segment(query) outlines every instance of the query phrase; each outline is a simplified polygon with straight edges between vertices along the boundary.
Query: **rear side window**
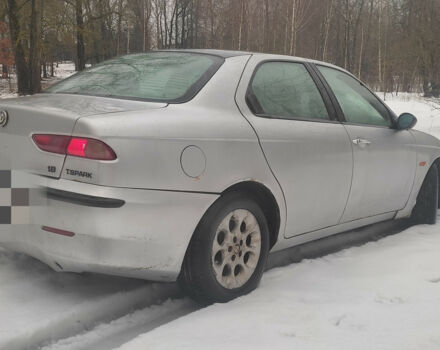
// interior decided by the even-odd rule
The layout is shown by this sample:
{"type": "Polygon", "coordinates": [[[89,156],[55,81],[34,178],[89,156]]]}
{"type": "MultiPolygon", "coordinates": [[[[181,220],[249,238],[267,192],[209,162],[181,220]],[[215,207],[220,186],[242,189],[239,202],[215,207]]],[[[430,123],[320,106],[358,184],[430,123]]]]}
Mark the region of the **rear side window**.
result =
{"type": "Polygon", "coordinates": [[[55,93],[75,94],[138,99],[161,102],[175,103],[186,102],[196,95],[222,64],[224,60],[217,56],[189,53],[165,52],[153,52],[151,53],[137,54],[125,56],[110,60],[97,65],[92,68],[66,79],[46,90],[46,92],[55,93]]]}
{"type": "Polygon", "coordinates": [[[289,119],[319,119],[328,120],[329,116],[325,105],[318,89],[304,65],[300,63],[286,62],[267,62],[258,67],[251,82],[248,93],[248,101],[255,114],[260,115],[289,119]]]}
{"type": "Polygon", "coordinates": [[[365,87],[358,81],[349,75],[336,69],[320,66],[319,69],[327,81],[335,95],[345,116],[346,121],[352,123],[379,126],[392,126],[392,121],[388,111],[384,105],[365,87]]]}

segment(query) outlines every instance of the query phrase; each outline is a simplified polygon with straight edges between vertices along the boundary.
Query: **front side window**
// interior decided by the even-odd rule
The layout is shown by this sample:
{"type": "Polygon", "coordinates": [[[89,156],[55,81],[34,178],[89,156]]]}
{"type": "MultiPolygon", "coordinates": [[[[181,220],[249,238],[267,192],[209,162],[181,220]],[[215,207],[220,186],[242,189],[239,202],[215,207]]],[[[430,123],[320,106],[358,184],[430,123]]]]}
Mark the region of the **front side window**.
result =
{"type": "Polygon", "coordinates": [[[102,63],[50,87],[44,92],[54,93],[76,94],[139,99],[153,101],[172,103],[184,102],[192,98],[199,91],[218,69],[223,62],[222,58],[215,56],[201,54],[169,52],[150,52],[152,53],[137,54],[119,57],[102,63]]]}
{"type": "Polygon", "coordinates": [[[358,81],[349,75],[341,71],[319,65],[319,69],[330,86],[336,97],[344,114],[346,121],[350,123],[380,126],[392,126],[392,121],[388,111],[384,105],[365,87],[358,81]]]}
{"type": "Polygon", "coordinates": [[[318,89],[304,65],[300,63],[282,62],[268,62],[262,64],[257,70],[250,85],[248,93],[248,99],[254,112],[258,115],[289,119],[315,119],[328,120],[329,116],[325,105],[318,89]]]}

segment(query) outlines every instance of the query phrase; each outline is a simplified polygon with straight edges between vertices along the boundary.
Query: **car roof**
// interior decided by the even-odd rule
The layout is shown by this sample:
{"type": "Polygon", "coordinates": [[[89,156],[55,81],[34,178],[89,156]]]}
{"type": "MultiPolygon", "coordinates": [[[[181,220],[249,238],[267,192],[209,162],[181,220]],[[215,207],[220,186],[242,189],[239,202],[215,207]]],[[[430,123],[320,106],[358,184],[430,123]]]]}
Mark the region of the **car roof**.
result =
{"type": "Polygon", "coordinates": [[[169,49],[167,50],[159,50],[157,51],[174,52],[178,52],[197,53],[218,56],[226,59],[227,58],[240,56],[251,55],[254,53],[242,51],[227,50],[209,49],[169,49]]]}
{"type": "Polygon", "coordinates": [[[268,60],[273,59],[273,60],[292,59],[303,62],[307,62],[315,64],[322,65],[334,68],[345,72],[351,74],[351,73],[340,67],[327,62],[326,62],[294,56],[277,54],[261,53],[262,52],[241,51],[229,50],[207,49],[171,49],[167,50],[159,50],[157,51],[179,52],[183,52],[204,54],[217,56],[225,59],[233,57],[244,56],[249,55],[266,57],[268,60]]]}

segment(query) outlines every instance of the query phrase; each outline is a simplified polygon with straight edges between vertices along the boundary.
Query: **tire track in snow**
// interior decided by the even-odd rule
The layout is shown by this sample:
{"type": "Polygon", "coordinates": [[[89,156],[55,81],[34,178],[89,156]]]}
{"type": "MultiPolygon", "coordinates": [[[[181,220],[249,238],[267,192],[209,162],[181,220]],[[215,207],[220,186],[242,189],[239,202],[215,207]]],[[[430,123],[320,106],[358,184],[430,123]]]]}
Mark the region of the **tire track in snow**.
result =
{"type": "Polygon", "coordinates": [[[87,332],[82,333],[72,337],[63,339],[44,347],[40,350],[107,350],[116,348],[133,339],[142,334],[149,332],[155,328],[170,322],[180,317],[191,313],[199,308],[196,304],[188,299],[178,299],[174,300],[168,300],[159,305],[155,305],[139,310],[106,324],[101,324],[87,332]]]}
{"type": "Polygon", "coordinates": [[[180,297],[180,292],[176,284],[160,284],[124,278],[87,274],[56,273],[35,259],[19,254],[9,252],[0,248],[0,313],[1,317],[0,328],[0,350],[13,350],[36,349],[42,345],[63,338],[67,338],[92,328],[98,324],[115,320],[137,309],[144,308],[162,302],[166,299],[180,297]]]}

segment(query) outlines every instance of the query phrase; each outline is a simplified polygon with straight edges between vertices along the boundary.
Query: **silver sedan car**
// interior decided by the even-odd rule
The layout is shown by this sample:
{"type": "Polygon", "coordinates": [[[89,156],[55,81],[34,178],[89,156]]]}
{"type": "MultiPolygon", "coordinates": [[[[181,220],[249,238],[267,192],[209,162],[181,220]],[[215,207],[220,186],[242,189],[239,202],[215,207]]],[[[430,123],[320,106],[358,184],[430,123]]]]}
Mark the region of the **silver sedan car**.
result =
{"type": "Polygon", "coordinates": [[[391,219],[410,217],[414,223],[435,223],[438,202],[438,161],[440,157],[440,140],[412,129],[417,120],[410,114],[396,115],[360,81],[346,71],[326,63],[286,56],[210,50],[175,50],[130,55],[110,60],[60,82],[39,95],[0,100],[0,246],[36,257],[58,271],[89,271],[161,281],[179,281],[194,298],[204,302],[224,302],[254,290],[261,278],[269,253],[359,227],[391,219]]]}

